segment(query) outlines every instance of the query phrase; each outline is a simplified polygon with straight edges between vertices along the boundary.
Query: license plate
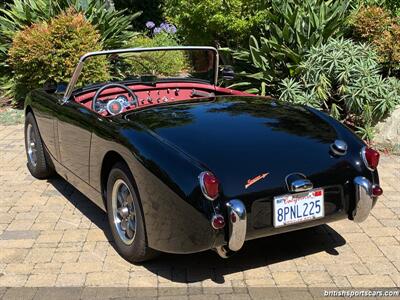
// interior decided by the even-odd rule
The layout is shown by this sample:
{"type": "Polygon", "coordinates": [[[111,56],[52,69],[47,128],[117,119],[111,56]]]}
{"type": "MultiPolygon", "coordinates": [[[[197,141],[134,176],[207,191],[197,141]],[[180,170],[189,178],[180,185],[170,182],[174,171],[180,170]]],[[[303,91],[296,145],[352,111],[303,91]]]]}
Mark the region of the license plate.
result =
{"type": "Polygon", "coordinates": [[[315,189],[306,192],[295,194],[290,194],[274,197],[274,214],[273,223],[274,227],[280,227],[312,220],[322,218],[324,217],[324,189],[315,189]]]}

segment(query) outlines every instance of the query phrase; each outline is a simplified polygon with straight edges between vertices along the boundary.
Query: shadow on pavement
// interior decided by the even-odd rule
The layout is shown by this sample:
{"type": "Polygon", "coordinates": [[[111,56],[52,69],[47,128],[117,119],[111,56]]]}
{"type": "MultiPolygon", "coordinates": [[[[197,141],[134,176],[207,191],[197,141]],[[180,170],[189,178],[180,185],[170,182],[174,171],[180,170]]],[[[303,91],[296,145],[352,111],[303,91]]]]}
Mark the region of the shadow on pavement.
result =
{"type": "Polygon", "coordinates": [[[320,252],[324,252],[334,255],[340,254],[334,249],[347,243],[343,237],[328,225],[323,225],[315,227],[287,233],[254,240],[246,242],[241,250],[233,256],[228,259],[222,259],[214,251],[208,251],[200,253],[187,255],[181,255],[165,254],[155,261],[146,263],[143,266],[154,272],[158,270],[166,270],[157,273],[158,275],[175,282],[185,282],[182,278],[187,278],[186,282],[195,282],[210,279],[217,283],[223,283],[225,275],[253,269],[270,265],[280,262],[288,261],[292,259],[313,254],[320,252]],[[200,269],[206,270],[204,272],[196,272],[200,269]],[[212,268],[211,272],[206,271],[207,268],[212,268]],[[179,273],[186,272],[186,277],[179,273]]]}
{"type": "MultiPolygon", "coordinates": [[[[325,252],[334,255],[340,254],[334,249],[347,243],[343,237],[328,225],[323,225],[315,227],[254,240],[246,242],[241,250],[229,259],[222,259],[213,251],[209,251],[193,254],[182,255],[168,254],[163,254],[157,259],[141,264],[148,270],[166,279],[176,282],[198,282],[209,279],[217,283],[223,283],[225,275],[253,269],[321,252],[325,252]]],[[[62,178],[57,177],[49,181],[53,186],[93,223],[104,232],[111,244],[115,248],[109,227],[106,213],[62,178]]]]}
{"type": "Polygon", "coordinates": [[[85,196],[69,183],[59,176],[49,179],[48,182],[63,196],[72,204],[93,223],[100,229],[104,231],[105,235],[109,241],[113,241],[113,239],[109,227],[106,213],[100,208],[85,196]]]}

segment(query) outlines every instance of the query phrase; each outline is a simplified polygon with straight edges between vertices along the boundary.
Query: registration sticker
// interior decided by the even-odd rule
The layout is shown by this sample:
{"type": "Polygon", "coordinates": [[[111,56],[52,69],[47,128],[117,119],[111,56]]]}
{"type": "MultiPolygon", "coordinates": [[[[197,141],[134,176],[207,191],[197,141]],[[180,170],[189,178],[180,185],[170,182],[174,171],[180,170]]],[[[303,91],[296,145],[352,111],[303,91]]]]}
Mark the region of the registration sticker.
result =
{"type": "Polygon", "coordinates": [[[313,220],[325,217],[324,216],[324,189],[315,189],[306,192],[295,194],[288,194],[274,197],[274,208],[273,227],[280,227],[313,220]]]}

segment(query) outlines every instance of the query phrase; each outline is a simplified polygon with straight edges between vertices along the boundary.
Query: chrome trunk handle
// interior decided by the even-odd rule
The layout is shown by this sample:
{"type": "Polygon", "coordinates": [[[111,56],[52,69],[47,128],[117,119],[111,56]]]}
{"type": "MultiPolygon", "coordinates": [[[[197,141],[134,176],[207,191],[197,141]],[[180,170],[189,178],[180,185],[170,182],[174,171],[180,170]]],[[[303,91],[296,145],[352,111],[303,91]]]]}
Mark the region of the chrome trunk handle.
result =
{"type": "Polygon", "coordinates": [[[299,179],[290,183],[289,187],[291,192],[302,192],[310,190],[313,188],[313,185],[311,181],[307,179],[299,179]]]}
{"type": "Polygon", "coordinates": [[[286,176],[285,180],[287,185],[287,189],[291,192],[293,193],[298,192],[302,192],[310,190],[313,188],[313,184],[309,179],[308,180],[304,174],[296,172],[297,173],[292,173],[286,176]]]}

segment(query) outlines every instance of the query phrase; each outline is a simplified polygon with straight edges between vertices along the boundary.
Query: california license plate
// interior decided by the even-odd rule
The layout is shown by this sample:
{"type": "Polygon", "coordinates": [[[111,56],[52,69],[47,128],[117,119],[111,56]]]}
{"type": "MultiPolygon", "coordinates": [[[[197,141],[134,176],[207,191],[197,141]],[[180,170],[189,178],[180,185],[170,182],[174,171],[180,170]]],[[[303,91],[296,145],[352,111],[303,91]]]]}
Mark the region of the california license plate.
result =
{"type": "Polygon", "coordinates": [[[288,194],[274,197],[274,212],[273,223],[274,227],[280,227],[312,220],[322,218],[324,217],[324,189],[315,189],[309,191],[296,194],[288,194]]]}

